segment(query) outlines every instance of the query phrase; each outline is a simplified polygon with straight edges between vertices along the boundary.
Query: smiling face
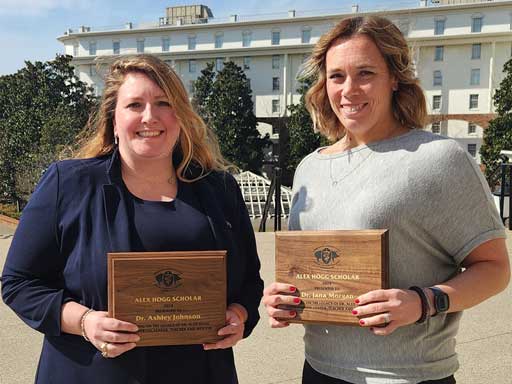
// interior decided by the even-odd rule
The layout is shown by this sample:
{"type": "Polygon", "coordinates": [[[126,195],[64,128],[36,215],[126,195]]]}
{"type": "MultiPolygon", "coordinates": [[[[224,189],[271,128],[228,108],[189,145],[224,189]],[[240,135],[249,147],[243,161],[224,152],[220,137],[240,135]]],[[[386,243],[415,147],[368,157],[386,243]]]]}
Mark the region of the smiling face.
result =
{"type": "Polygon", "coordinates": [[[398,124],[393,115],[392,104],[392,95],[397,86],[395,78],[390,74],[384,58],[373,41],[365,35],[356,35],[349,38],[336,40],[326,53],[326,88],[331,107],[338,118],[345,128],[348,135],[357,138],[363,143],[385,138],[398,124]]]}
{"type": "Polygon", "coordinates": [[[167,97],[163,91],[157,84],[144,74],[136,72],[127,74],[123,83],[118,91],[114,123],[114,133],[119,139],[119,151],[123,160],[132,163],[149,160],[164,159],[171,161],[172,151],[180,132],[180,127],[173,109],[170,105],[167,97]]]}

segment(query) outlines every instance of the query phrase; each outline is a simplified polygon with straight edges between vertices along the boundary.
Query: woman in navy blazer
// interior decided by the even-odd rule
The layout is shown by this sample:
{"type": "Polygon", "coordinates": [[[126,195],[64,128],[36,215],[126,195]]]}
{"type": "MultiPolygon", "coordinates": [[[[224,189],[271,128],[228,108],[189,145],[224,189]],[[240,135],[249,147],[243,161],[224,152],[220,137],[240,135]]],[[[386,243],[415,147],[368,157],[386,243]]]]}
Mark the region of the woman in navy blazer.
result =
{"type": "Polygon", "coordinates": [[[259,273],[260,266],[252,227],[237,183],[227,172],[215,138],[192,108],[185,90],[177,75],[163,62],[149,54],[114,61],[106,78],[103,98],[97,114],[89,123],[94,131],[82,148],[80,158],[53,163],[45,173],[24,211],[9,251],[2,277],[2,297],[24,322],[45,335],[36,378],[36,383],[220,383],[237,383],[232,348],[240,339],[249,335],[259,320],[258,308],[263,286],[259,273]],[[107,252],[154,251],[155,242],[166,250],[227,249],[227,301],[226,326],[218,331],[224,338],[217,343],[191,346],[135,347],[139,339],[137,325],[107,317],[107,252]]]}

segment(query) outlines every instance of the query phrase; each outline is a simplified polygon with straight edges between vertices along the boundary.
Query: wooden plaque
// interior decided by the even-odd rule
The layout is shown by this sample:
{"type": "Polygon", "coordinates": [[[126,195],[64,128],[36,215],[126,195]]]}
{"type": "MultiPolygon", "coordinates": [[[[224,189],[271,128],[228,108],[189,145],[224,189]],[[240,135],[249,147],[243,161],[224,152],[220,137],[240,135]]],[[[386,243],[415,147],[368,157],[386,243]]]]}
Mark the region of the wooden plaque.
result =
{"type": "Polygon", "coordinates": [[[359,319],[351,313],[355,305],[354,301],[356,297],[371,290],[388,288],[388,230],[335,230],[333,231],[300,231],[276,232],[276,281],[294,285],[298,289],[294,295],[301,297],[302,303],[298,306],[284,306],[285,309],[297,310],[297,316],[289,322],[334,324],[339,325],[357,325],[359,319]]]}
{"type": "Polygon", "coordinates": [[[109,316],[138,325],[141,339],[136,346],[201,344],[217,341],[222,338],[217,335],[218,330],[225,326],[226,300],[226,268],[225,263],[226,251],[194,251],[190,252],[174,252],[108,253],[108,308],[109,316]]]}

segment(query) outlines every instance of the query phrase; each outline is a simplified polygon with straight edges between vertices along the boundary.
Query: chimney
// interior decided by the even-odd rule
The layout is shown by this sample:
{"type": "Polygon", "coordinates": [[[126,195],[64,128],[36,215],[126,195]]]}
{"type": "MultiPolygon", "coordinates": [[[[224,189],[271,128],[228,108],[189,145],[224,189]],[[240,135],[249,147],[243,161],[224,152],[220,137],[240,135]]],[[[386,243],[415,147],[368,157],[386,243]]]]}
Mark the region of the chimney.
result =
{"type": "Polygon", "coordinates": [[[288,17],[290,18],[294,18],[296,15],[296,11],[294,10],[289,10],[288,13],[288,17]]]}
{"type": "Polygon", "coordinates": [[[230,15],[229,19],[231,23],[232,22],[237,22],[238,18],[237,15],[230,15]]]}
{"type": "Polygon", "coordinates": [[[428,5],[428,0],[420,0],[420,7],[427,7],[428,5]]]}
{"type": "Polygon", "coordinates": [[[353,5],[352,6],[352,13],[358,13],[359,11],[359,5],[355,4],[353,5]]]}
{"type": "Polygon", "coordinates": [[[131,30],[133,26],[131,22],[127,22],[126,24],[125,22],[125,29],[130,30],[131,30]]]}

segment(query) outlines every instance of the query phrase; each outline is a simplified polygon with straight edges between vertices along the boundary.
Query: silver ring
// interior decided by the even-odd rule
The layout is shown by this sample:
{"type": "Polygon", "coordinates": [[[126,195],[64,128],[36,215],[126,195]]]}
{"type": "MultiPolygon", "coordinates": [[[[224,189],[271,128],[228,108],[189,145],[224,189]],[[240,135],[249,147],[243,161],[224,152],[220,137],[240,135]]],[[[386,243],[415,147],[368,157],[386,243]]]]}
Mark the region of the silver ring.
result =
{"type": "Polygon", "coordinates": [[[384,316],[384,323],[386,327],[391,321],[390,320],[390,313],[388,312],[389,313],[385,313],[384,316]]]}
{"type": "Polygon", "coordinates": [[[109,343],[105,342],[103,342],[100,346],[101,354],[104,358],[108,358],[108,347],[109,343]]]}

